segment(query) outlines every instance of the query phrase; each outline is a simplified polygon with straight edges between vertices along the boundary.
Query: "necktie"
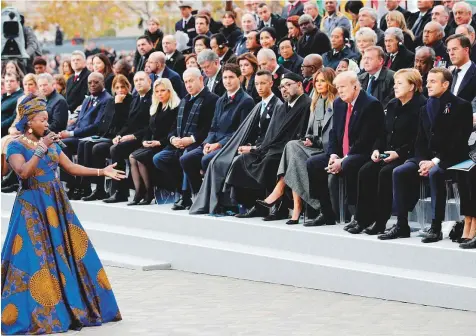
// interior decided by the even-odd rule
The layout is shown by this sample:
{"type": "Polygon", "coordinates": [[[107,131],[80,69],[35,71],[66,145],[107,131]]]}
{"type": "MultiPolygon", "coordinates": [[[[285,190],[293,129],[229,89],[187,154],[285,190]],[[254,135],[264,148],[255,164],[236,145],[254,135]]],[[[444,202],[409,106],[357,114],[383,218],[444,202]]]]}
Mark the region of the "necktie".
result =
{"type": "Polygon", "coordinates": [[[419,31],[421,27],[421,24],[423,19],[423,15],[421,14],[420,14],[417,20],[413,26],[411,30],[412,30],[415,36],[419,35],[419,31]]]}
{"type": "Polygon", "coordinates": [[[453,79],[451,88],[451,92],[456,95],[458,93],[454,91],[456,86],[456,83],[458,79],[459,74],[461,71],[461,69],[456,69],[453,74],[453,79]]]}
{"type": "Polygon", "coordinates": [[[373,75],[371,75],[369,81],[368,86],[366,91],[368,94],[372,94],[373,83],[375,78],[373,75]]]}
{"type": "Polygon", "coordinates": [[[260,115],[261,117],[265,111],[267,105],[266,102],[263,101],[261,106],[260,115]]]}
{"type": "Polygon", "coordinates": [[[346,116],[344,133],[343,142],[343,153],[344,157],[348,154],[350,149],[349,140],[349,126],[352,113],[352,104],[348,104],[348,107],[346,116]]]}
{"type": "Polygon", "coordinates": [[[289,17],[290,13],[294,7],[294,5],[290,5],[288,6],[288,10],[287,13],[289,17]]]}
{"type": "Polygon", "coordinates": [[[73,82],[76,82],[78,80],[79,76],[80,75],[74,75],[73,82]]]}
{"type": "Polygon", "coordinates": [[[387,68],[390,68],[393,62],[394,57],[391,53],[390,55],[387,63],[387,68]]]}
{"type": "Polygon", "coordinates": [[[183,20],[183,28],[184,30],[187,24],[187,20],[183,20]]]}

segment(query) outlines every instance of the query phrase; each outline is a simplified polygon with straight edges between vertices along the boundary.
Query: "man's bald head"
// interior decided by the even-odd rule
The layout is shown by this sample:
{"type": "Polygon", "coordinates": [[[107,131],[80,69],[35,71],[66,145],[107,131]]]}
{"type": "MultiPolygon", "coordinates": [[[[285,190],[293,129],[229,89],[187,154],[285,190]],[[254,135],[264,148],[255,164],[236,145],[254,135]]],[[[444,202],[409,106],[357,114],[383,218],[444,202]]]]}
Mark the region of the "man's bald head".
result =
{"type": "Polygon", "coordinates": [[[149,56],[148,60],[148,63],[151,73],[159,73],[163,70],[165,66],[166,58],[165,54],[162,52],[154,52],[149,56]]]}
{"type": "Polygon", "coordinates": [[[318,71],[321,67],[322,69],[323,62],[322,58],[320,55],[316,54],[310,54],[305,57],[302,64],[302,75],[306,78],[313,77],[311,76],[318,71]]]}
{"type": "Polygon", "coordinates": [[[94,96],[96,96],[100,94],[104,89],[104,77],[101,73],[97,72],[92,72],[88,77],[88,88],[90,93],[94,96]]]}
{"type": "Polygon", "coordinates": [[[162,45],[164,53],[169,54],[176,52],[177,44],[175,37],[172,35],[165,35],[162,41],[162,45]]]}

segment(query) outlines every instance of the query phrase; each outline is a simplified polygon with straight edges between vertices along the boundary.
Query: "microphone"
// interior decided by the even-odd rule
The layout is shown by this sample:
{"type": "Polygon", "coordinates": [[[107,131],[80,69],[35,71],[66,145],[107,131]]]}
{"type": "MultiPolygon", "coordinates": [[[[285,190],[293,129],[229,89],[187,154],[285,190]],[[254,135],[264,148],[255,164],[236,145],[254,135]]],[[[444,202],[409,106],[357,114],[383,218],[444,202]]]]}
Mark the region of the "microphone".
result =
{"type": "MultiPolygon", "coordinates": [[[[63,143],[59,138],[57,142],[59,146],[63,149],[67,147],[67,145],[63,143]]],[[[50,129],[47,129],[44,134],[45,135],[47,135],[52,132],[50,129]]]]}

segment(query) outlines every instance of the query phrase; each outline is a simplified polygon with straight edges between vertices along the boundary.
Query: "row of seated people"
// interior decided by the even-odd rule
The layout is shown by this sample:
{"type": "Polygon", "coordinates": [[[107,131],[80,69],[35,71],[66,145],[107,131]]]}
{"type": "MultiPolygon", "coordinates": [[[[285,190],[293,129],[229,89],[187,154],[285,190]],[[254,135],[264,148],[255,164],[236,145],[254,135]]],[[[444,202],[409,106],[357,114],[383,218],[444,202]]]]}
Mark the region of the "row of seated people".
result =
{"type": "MultiPolygon", "coordinates": [[[[437,68],[430,71],[428,82],[429,102],[421,94],[422,78],[415,69],[405,69],[396,73],[395,90],[396,98],[389,103],[385,114],[381,103],[363,90],[355,72],[344,72],[336,78],[333,69],[325,68],[318,71],[314,78],[315,93],[311,99],[303,92],[302,77],[293,73],[284,74],[280,86],[284,104],[272,93],[273,77],[269,71],[258,71],[255,84],[263,101],[255,106],[252,99],[240,87],[240,70],[236,65],[226,64],[223,70],[223,83],[227,92],[221,98],[209,92],[198,69],[189,69],[183,74],[188,95],[180,102],[169,80],[157,79],[152,90],[146,73],[137,73],[134,81],[139,94],[132,98],[126,119],[120,122],[120,108],[107,114],[111,123],[105,127],[107,140],[83,138],[78,141],[78,158],[84,164],[101,168],[108,156],[123,167],[125,159],[129,156],[136,194],[130,205],[151,203],[153,185],[170,190],[181,189],[181,198],[173,205],[176,210],[190,208],[192,214],[216,213],[242,205],[249,210],[238,217],[264,216],[268,220],[288,218],[288,207],[285,195],[286,186],[292,191],[294,201],[293,218],[287,223],[297,224],[304,203],[322,213],[306,226],[333,225],[336,217],[331,204],[328,183],[328,174],[346,177],[348,203],[356,206],[355,221],[347,228],[356,234],[366,228],[369,234],[383,233],[379,239],[389,239],[409,236],[407,213],[414,206],[419,176],[428,176],[432,190],[433,220],[431,229],[424,241],[431,242],[441,240],[441,222],[444,218],[446,168],[468,158],[468,139],[473,125],[471,104],[451,94],[452,75],[447,69],[437,68]],[[384,233],[386,223],[391,213],[393,201],[397,207],[398,223],[390,231],[384,233]],[[150,122],[138,123],[139,115],[150,122]],[[100,160],[87,161],[91,154],[100,160]],[[108,150],[98,153],[101,146],[107,146],[108,150]],[[381,153],[389,154],[388,158],[380,158],[381,153]],[[368,185],[378,186],[374,191],[368,185]],[[151,160],[158,171],[152,169],[151,160]],[[373,207],[377,201],[381,206],[373,207]],[[196,196],[192,205],[192,195],[196,196]]],[[[106,198],[103,181],[97,181],[98,188],[89,195],[91,179],[70,195],[74,198],[80,188],[85,200],[106,198]]],[[[461,187],[462,213],[473,219],[474,200],[472,191],[461,187]]],[[[127,201],[127,185],[115,182],[114,193],[106,202],[127,201]]],[[[108,98],[109,106],[123,104],[127,98],[127,79],[121,84],[115,83],[116,96],[125,96],[124,100],[108,98]]],[[[473,234],[476,224],[470,221],[467,231],[473,234]]],[[[90,84],[92,92],[102,91],[101,80],[97,88],[90,84]]],[[[464,186],[475,186],[472,174],[468,181],[464,186]]],[[[108,124],[105,117],[100,122],[108,124]]]]}

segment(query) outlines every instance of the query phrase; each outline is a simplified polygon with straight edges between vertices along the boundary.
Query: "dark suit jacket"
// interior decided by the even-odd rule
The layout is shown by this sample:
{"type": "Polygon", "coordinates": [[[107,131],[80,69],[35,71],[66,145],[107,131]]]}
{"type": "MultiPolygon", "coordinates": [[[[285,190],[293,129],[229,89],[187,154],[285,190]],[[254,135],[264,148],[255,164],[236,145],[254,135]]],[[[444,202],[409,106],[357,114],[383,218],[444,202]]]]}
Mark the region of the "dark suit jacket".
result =
{"type": "MultiPolygon", "coordinates": [[[[213,84],[213,88],[211,91],[215,94],[220,97],[224,94],[226,90],[225,89],[222,80],[222,69],[220,69],[217,74],[215,78],[215,83],[213,84]]],[[[208,86],[209,78],[205,78],[205,82],[204,80],[205,86],[209,87],[208,86]]]]}
{"type": "MultiPolygon", "coordinates": [[[[383,15],[380,21],[380,25],[379,25],[381,30],[386,31],[387,27],[386,19],[387,13],[384,15],[383,15]]],[[[408,20],[408,18],[410,14],[410,12],[400,6],[399,6],[394,10],[396,10],[400,12],[404,15],[405,20],[408,20]]]]}
{"type": "Polygon", "coordinates": [[[222,147],[226,144],[233,134],[238,128],[242,121],[246,118],[253,108],[255,104],[252,98],[240,88],[231,101],[228,97],[228,94],[226,93],[218,99],[215,110],[209,133],[203,143],[220,143],[222,147]]]}
{"type": "MultiPolygon", "coordinates": [[[[283,37],[287,36],[288,31],[287,29],[286,20],[282,18],[278,15],[273,13],[272,15],[271,13],[271,27],[273,27],[276,31],[277,36],[276,41],[280,41],[283,37]]],[[[258,30],[260,30],[265,27],[264,22],[262,21],[261,20],[258,26],[258,30]]]]}
{"type": "Polygon", "coordinates": [[[418,11],[414,13],[409,14],[408,17],[407,22],[407,26],[414,34],[416,38],[416,39],[421,38],[421,36],[423,32],[424,27],[427,23],[431,21],[431,10],[429,10],[424,16],[421,23],[418,28],[417,30],[412,29],[414,25],[418,19],[420,15],[420,12],[418,11]]]}
{"type": "Polygon", "coordinates": [[[16,116],[16,112],[17,100],[25,93],[21,89],[9,95],[8,97],[6,93],[2,95],[1,106],[1,118],[2,136],[6,135],[6,133],[11,126],[16,116]]]}
{"type": "Polygon", "coordinates": [[[46,108],[48,113],[48,119],[49,129],[53,132],[57,133],[66,129],[69,115],[68,110],[68,106],[65,98],[55,90],[46,98],[47,102],[46,108]]]}
{"type": "MultiPolygon", "coordinates": [[[[463,99],[471,103],[473,109],[473,113],[476,113],[476,65],[473,61],[471,65],[466,73],[458,89],[458,92],[454,94],[463,99]]],[[[453,76],[455,76],[456,71],[453,71],[453,76]]]]}
{"type": "Polygon", "coordinates": [[[388,63],[390,60],[390,55],[388,55],[386,63],[385,63],[387,67],[391,70],[395,72],[401,69],[406,68],[412,68],[414,64],[415,54],[407,49],[404,45],[401,45],[397,54],[392,62],[390,67],[388,67],[388,63]]]}
{"type": "Polygon", "coordinates": [[[451,63],[446,47],[442,40],[441,40],[431,47],[435,52],[435,53],[436,58],[434,67],[441,66],[443,65],[438,65],[440,61],[446,62],[445,68],[452,64],[451,63]]]}
{"type": "Polygon", "coordinates": [[[139,71],[144,71],[145,67],[145,66],[150,55],[151,54],[156,51],[153,49],[151,49],[148,53],[143,56],[140,56],[134,64],[134,72],[136,73],[139,71]]]}
{"type": "Polygon", "coordinates": [[[285,19],[286,19],[291,16],[298,15],[296,16],[300,16],[304,14],[304,6],[302,2],[298,0],[297,1],[297,3],[295,3],[293,8],[289,9],[290,6],[291,8],[291,4],[288,4],[284,6],[282,12],[281,17],[285,19]],[[289,15],[288,13],[289,10],[289,15]]]}
{"type": "Polygon", "coordinates": [[[159,104],[156,113],[150,117],[149,125],[145,132],[143,137],[143,141],[149,141],[151,140],[160,141],[161,147],[165,147],[168,143],[168,136],[172,129],[175,125],[178,111],[178,107],[173,109],[167,108],[164,111],[162,108],[162,104],[159,104]]]}
{"type": "Polygon", "coordinates": [[[186,33],[189,37],[189,41],[187,45],[191,48],[192,46],[193,40],[197,35],[195,28],[195,17],[192,16],[190,20],[189,20],[186,25],[184,29],[183,26],[183,19],[180,20],[176,22],[175,27],[175,31],[182,31],[186,33]]]}
{"type": "Polygon", "coordinates": [[[166,66],[175,71],[182,79],[183,73],[186,69],[185,58],[182,53],[180,53],[177,49],[172,56],[172,57],[166,61],[166,66]]]}
{"type": "Polygon", "coordinates": [[[69,77],[66,84],[66,99],[68,106],[70,112],[74,112],[78,106],[80,106],[84,100],[86,95],[88,94],[88,85],[87,83],[90,72],[87,68],[84,68],[79,75],[77,81],[74,81],[74,74],[69,77]]]}
{"type": "Polygon", "coordinates": [[[374,147],[381,153],[385,151],[396,151],[401,160],[405,160],[413,156],[415,140],[417,135],[419,114],[421,107],[425,105],[427,99],[422,94],[416,93],[412,99],[404,105],[396,98],[392,99],[388,104],[385,110],[385,124],[380,136],[376,140],[374,147]]]}
{"type": "Polygon", "coordinates": [[[227,40],[228,42],[228,46],[231,50],[232,49],[234,48],[237,42],[243,34],[242,30],[235,24],[230,25],[232,26],[226,27],[224,26],[220,28],[219,32],[223,34],[227,40]]]}
{"type": "MultiPolygon", "coordinates": [[[[170,80],[175,91],[179,97],[179,98],[183,98],[184,97],[186,93],[184,84],[180,76],[180,75],[166,66],[165,67],[162,74],[162,78],[166,78],[170,80]]],[[[149,76],[153,84],[157,78],[157,74],[150,74],[149,76]]]]}
{"type": "Polygon", "coordinates": [[[96,102],[92,103],[94,97],[92,95],[85,99],[81,106],[81,109],[79,113],[78,118],[75,124],[68,127],[67,130],[74,132],[74,138],[82,138],[97,134],[99,128],[100,122],[103,117],[105,107],[107,102],[112,96],[104,89],[96,98],[96,102]]]}
{"type": "Polygon", "coordinates": [[[122,103],[116,104],[114,97],[110,98],[107,102],[104,111],[102,119],[101,119],[97,134],[102,137],[107,138],[113,139],[117,135],[119,131],[124,125],[126,123],[132,99],[132,94],[127,94],[122,103]]]}
{"type": "Polygon", "coordinates": [[[384,31],[383,31],[379,28],[378,27],[376,23],[373,29],[377,36],[377,46],[379,46],[383,48],[385,51],[385,45],[384,40],[385,36],[384,31]]]}
{"type": "Polygon", "coordinates": [[[236,56],[231,48],[228,49],[228,50],[220,61],[221,66],[225,65],[227,63],[232,63],[236,64],[236,56]]]}
{"type": "Polygon", "coordinates": [[[297,44],[296,52],[303,58],[310,54],[317,54],[321,55],[331,50],[331,46],[330,41],[327,35],[322,32],[317,28],[309,34],[302,35],[297,44]]]}
{"type": "Polygon", "coordinates": [[[273,76],[273,83],[272,90],[275,95],[281,100],[283,100],[281,92],[279,88],[281,81],[282,75],[286,73],[289,73],[290,71],[286,69],[282,66],[279,66],[279,67],[273,76]]]}
{"type": "MultiPolygon", "coordinates": [[[[271,99],[268,104],[265,108],[265,112],[259,116],[259,122],[258,120],[254,122],[252,131],[250,131],[249,136],[246,140],[249,144],[256,146],[260,146],[265,136],[269,126],[270,122],[275,110],[283,104],[279,98],[274,95],[271,99]]],[[[261,102],[256,105],[256,107],[261,109],[261,102]]]]}
{"type": "Polygon", "coordinates": [[[249,51],[247,50],[246,45],[246,37],[243,33],[243,35],[239,37],[236,43],[233,52],[234,50],[235,55],[239,56],[240,55],[245,53],[249,51]]]}
{"type": "Polygon", "coordinates": [[[292,56],[287,60],[283,59],[282,66],[292,72],[299,74],[301,73],[301,66],[303,62],[303,57],[299,56],[295,51],[292,56]]]}
{"type": "MultiPolygon", "coordinates": [[[[394,96],[394,72],[383,67],[380,73],[378,78],[375,79],[372,86],[372,90],[371,94],[381,102],[384,107],[394,96]]],[[[362,89],[366,91],[368,86],[370,76],[366,71],[359,76],[359,80],[362,86],[362,89]]]]}
{"type": "Polygon", "coordinates": [[[332,49],[324,54],[322,55],[323,59],[323,66],[326,67],[330,67],[334,69],[335,70],[342,59],[354,59],[358,56],[353,51],[346,46],[341,50],[335,54],[334,55],[334,50],[332,49]]]}
{"type": "MultiPolygon", "coordinates": [[[[361,90],[353,108],[351,118],[349,124],[349,140],[350,150],[348,155],[358,154],[365,155],[371,155],[376,138],[381,135],[381,131],[384,127],[384,114],[382,104],[376,99],[368,94],[363,90],[361,90]]],[[[335,154],[342,158],[343,156],[343,139],[344,135],[347,111],[347,103],[338,98],[334,101],[333,108],[334,113],[333,118],[333,127],[330,133],[329,138],[328,155],[335,154]]]]}
{"type": "Polygon", "coordinates": [[[472,121],[473,115],[470,103],[453,95],[449,90],[440,97],[440,107],[433,124],[430,118],[428,110],[429,99],[426,106],[421,108],[419,122],[419,128],[415,146],[415,156],[420,160],[430,160],[435,157],[440,159],[439,166],[444,169],[467,159],[469,151],[468,140],[472,131],[472,121]]]}
{"type": "MultiPolygon", "coordinates": [[[[196,131],[194,133],[190,132],[190,126],[193,120],[190,117],[190,111],[193,105],[194,100],[191,100],[190,94],[187,94],[181,101],[179,107],[177,118],[176,126],[168,136],[169,141],[171,137],[188,137],[193,135],[195,139],[195,147],[203,142],[207,136],[210,128],[214,113],[216,103],[219,97],[215,94],[209,91],[206,85],[201,92],[196,97],[202,97],[203,99],[198,116],[198,120],[196,121],[197,127],[196,131]],[[182,119],[181,131],[180,134],[177,125],[179,115],[182,119]],[[184,105],[184,111],[181,115],[180,107],[184,105]]],[[[175,149],[175,147],[170,144],[168,148],[175,149]]]]}
{"type": "Polygon", "coordinates": [[[139,94],[133,96],[130,107],[126,122],[122,128],[119,131],[117,135],[125,136],[126,135],[132,134],[139,140],[141,140],[145,133],[147,129],[149,123],[150,113],[150,108],[152,101],[152,89],[148,91],[142,99],[139,94]]]}

